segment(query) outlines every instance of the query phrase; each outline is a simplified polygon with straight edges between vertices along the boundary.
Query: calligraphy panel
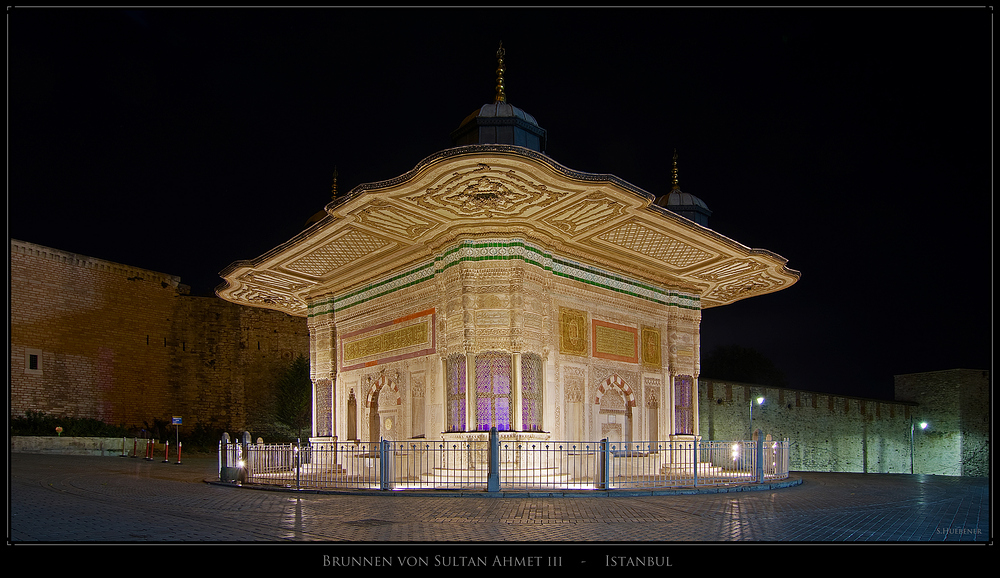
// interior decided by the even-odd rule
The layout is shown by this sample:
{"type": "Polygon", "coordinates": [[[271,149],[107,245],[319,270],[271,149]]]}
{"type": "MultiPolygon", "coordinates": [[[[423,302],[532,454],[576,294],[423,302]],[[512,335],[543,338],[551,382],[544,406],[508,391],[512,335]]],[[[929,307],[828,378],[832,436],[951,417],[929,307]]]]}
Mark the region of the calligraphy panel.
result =
{"type": "Polygon", "coordinates": [[[594,320],[592,324],[593,344],[593,356],[601,358],[632,363],[638,363],[638,332],[636,328],[608,323],[602,321],[594,320]]]}

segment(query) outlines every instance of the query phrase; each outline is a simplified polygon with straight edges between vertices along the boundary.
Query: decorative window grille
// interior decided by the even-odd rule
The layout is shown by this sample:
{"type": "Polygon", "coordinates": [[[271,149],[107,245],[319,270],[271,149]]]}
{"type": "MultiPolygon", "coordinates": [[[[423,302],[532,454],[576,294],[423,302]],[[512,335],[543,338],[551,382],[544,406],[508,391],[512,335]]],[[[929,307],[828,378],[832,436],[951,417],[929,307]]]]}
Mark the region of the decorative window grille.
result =
{"type": "Polygon", "coordinates": [[[466,392],[467,388],[466,373],[466,357],[461,354],[452,354],[447,357],[448,388],[447,393],[447,413],[448,425],[447,432],[461,432],[466,430],[466,392]]]}
{"type": "Polygon", "coordinates": [[[674,429],[676,434],[694,434],[693,393],[693,380],[692,376],[684,375],[675,376],[675,397],[674,401],[675,411],[675,425],[674,429]]]}
{"type": "Polygon", "coordinates": [[[511,416],[512,370],[511,354],[504,352],[484,352],[476,356],[476,429],[480,431],[486,431],[495,426],[498,431],[508,431],[512,429],[511,416]]]}
{"type": "Polygon", "coordinates": [[[522,426],[524,431],[542,431],[542,409],[543,373],[542,360],[539,355],[531,353],[521,355],[521,398],[522,426]]]}

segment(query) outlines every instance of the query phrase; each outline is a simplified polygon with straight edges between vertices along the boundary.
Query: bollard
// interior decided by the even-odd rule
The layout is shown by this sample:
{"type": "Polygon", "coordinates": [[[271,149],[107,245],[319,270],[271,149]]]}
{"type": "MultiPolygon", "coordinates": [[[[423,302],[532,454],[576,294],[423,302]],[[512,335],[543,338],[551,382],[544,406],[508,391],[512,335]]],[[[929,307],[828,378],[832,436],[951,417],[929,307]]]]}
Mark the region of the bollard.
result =
{"type": "Polygon", "coordinates": [[[122,447],[122,452],[120,457],[128,457],[128,453],[126,447],[127,438],[123,436],[122,447]]]}
{"type": "Polygon", "coordinates": [[[181,464],[181,456],[182,442],[178,442],[177,455],[177,460],[176,464],[181,464]]]}
{"type": "Polygon", "coordinates": [[[148,461],[152,461],[153,444],[151,439],[146,439],[146,447],[144,460],[148,461]]]}
{"type": "Polygon", "coordinates": [[[165,455],[164,459],[162,463],[169,463],[169,441],[168,439],[165,443],[165,455]]]}
{"type": "Polygon", "coordinates": [[[133,458],[137,457],[137,439],[139,438],[134,438],[133,450],[131,458],[132,457],[133,458]]]}

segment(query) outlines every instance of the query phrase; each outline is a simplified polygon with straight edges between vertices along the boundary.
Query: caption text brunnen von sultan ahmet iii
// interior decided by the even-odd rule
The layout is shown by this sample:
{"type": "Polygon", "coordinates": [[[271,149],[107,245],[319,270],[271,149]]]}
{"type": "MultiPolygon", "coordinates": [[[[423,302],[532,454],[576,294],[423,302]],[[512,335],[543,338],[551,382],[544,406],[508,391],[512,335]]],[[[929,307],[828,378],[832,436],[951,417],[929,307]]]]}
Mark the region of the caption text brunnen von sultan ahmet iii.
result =
{"type": "MultiPolygon", "coordinates": [[[[322,555],[322,563],[324,567],[559,567],[564,566],[563,556],[464,556],[444,555],[422,556],[340,556],[322,555]]],[[[614,556],[604,555],[600,561],[607,567],[671,567],[669,557],[661,556],[614,556]]]]}

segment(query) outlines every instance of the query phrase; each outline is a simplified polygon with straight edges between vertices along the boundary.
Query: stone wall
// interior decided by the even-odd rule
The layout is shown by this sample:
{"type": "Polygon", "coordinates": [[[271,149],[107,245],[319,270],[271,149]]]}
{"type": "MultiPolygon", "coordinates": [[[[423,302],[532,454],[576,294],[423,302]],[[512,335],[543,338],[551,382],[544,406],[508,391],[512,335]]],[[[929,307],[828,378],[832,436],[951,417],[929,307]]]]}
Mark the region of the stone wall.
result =
{"type": "Polygon", "coordinates": [[[981,370],[954,369],[895,376],[895,395],[897,399],[913,401],[919,404],[914,419],[917,425],[914,429],[914,454],[915,470],[920,472],[967,476],[989,476],[989,438],[989,372],[981,370]],[[918,427],[921,422],[928,424],[925,429],[918,427]]]}
{"type": "Polygon", "coordinates": [[[787,438],[791,440],[790,469],[800,471],[827,471],[881,473],[910,473],[909,432],[911,412],[915,409],[916,403],[877,400],[805,391],[702,379],[699,388],[699,415],[702,440],[746,439],[750,434],[750,403],[761,395],[766,399],[762,405],[753,402],[753,427],[778,440],[787,438]]]}
{"type": "MultiPolygon", "coordinates": [[[[71,455],[108,456],[120,457],[123,453],[127,455],[137,453],[141,456],[145,450],[145,445],[139,445],[138,453],[133,439],[90,437],[19,436],[12,436],[10,442],[10,452],[17,453],[71,455]]],[[[162,446],[159,446],[160,452],[157,457],[163,458],[162,446]]]]}
{"type": "Polygon", "coordinates": [[[706,379],[699,380],[701,439],[708,440],[742,439],[750,434],[750,407],[753,402],[753,427],[775,439],[791,439],[790,470],[806,471],[929,474],[963,476],[989,476],[989,371],[956,369],[895,376],[896,401],[878,400],[706,379]],[[766,398],[761,406],[752,401],[759,396],[766,398]],[[922,421],[929,425],[926,429],[919,428],[922,421]]]}
{"type": "Polygon", "coordinates": [[[251,427],[248,418],[270,393],[269,386],[285,366],[297,355],[308,355],[308,335],[305,320],[277,312],[240,306],[212,297],[192,297],[178,277],[13,240],[10,267],[10,414],[19,416],[30,410],[57,416],[95,418],[114,425],[143,428],[181,415],[184,429],[198,425],[237,431],[251,427]]]}

